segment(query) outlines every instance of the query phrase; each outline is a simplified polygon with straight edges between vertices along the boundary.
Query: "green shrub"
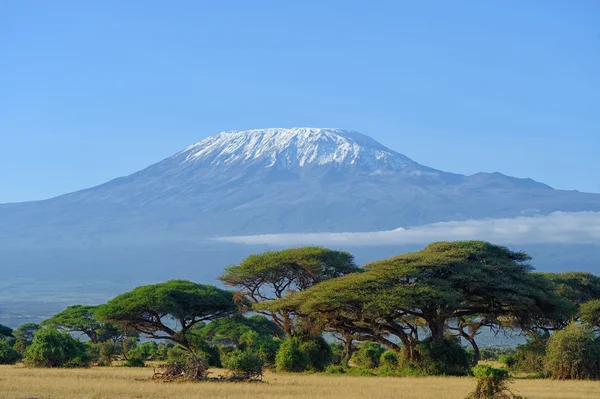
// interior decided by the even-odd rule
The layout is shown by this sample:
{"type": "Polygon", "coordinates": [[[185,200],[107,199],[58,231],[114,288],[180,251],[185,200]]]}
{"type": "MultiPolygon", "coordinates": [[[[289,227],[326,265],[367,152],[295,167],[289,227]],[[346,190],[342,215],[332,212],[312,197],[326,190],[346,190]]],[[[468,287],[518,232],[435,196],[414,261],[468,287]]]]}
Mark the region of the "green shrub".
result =
{"type": "Polygon", "coordinates": [[[331,364],[336,366],[338,365],[342,365],[344,361],[345,355],[344,346],[338,343],[332,343],[334,342],[330,343],[329,344],[330,350],[332,354],[331,364]]]}
{"type": "Polygon", "coordinates": [[[550,338],[548,342],[545,369],[553,379],[600,379],[600,342],[591,329],[581,325],[571,324],[564,330],[555,332],[550,338]]]}
{"type": "Polygon", "coordinates": [[[416,359],[410,362],[405,361],[406,356],[402,356],[401,367],[404,373],[415,373],[411,375],[450,375],[459,376],[466,375],[470,369],[472,359],[464,348],[460,344],[459,340],[455,337],[446,337],[442,345],[436,345],[429,339],[424,340],[415,347],[416,359]]]}
{"type": "Polygon", "coordinates": [[[224,365],[228,369],[237,375],[258,374],[262,374],[263,362],[260,358],[251,352],[239,350],[234,350],[228,357],[224,365]]]}
{"type": "Polygon", "coordinates": [[[40,367],[85,367],[89,366],[91,358],[87,351],[86,345],[65,332],[61,332],[48,328],[37,330],[34,336],[33,342],[26,350],[24,356],[25,363],[31,366],[40,367]]]}
{"type": "Polygon", "coordinates": [[[282,342],[269,336],[261,335],[254,331],[248,331],[240,336],[239,341],[239,349],[252,353],[258,357],[262,361],[264,365],[270,366],[275,364],[275,360],[277,352],[282,342]]]}
{"type": "Polygon", "coordinates": [[[5,340],[0,340],[0,364],[13,364],[20,360],[20,356],[18,352],[11,346],[9,341],[5,340]]]}
{"type": "Polygon", "coordinates": [[[359,345],[358,349],[353,355],[351,360],[355,364],[360,367],[368,369],[373,369],[379,367],[380,357],[385,351],[384,347],[377,343],[368,341],[363,343],[359,345]]]}
{"type": "Polygon", "coordinates": [[[130,351],[128,353],[128,357],[132,357],[131,356],[140,358],[144,360],[149,360],[155,358],[158,351],[158,345],[153,341],[147,341],[149,342],[144,342],[140,344],[130,351]]]}
{"type": "Polygon", "coordinates": [[[525,343],[520,345],[515,349],[512,370],[528,373],[542,373],[544,370],[544,365],[546,353],[546,342],[541,340],[530,340],[525,343]]]}
{"type": "Polygon", "coordinates": [[[503,354],[499,356],[498,361],[506,366],[506,368],[511,369],[515,368],[516,363],[517,361],[514,355],[515,354],[503,354]]]}
{"type": "Polygon", "coordinates": [[[478,365],[472,368],[473,375],[477,378],[477,386],[474,392],[467,396],[467,399],[471,399],[502,398],[509,399],[513,398],[517,399],[521,397],[515,395],[508,389],[509,375],[507,370],[493,368],[487,365],[478,365]]]}
{"type": "Polygon", "coordinates": [[[309,368],[318,371],[322,371],[331,363],[332,355],[331,349],[327,342],[320,336],[318,337],[312,337],[301,339],[299,346],[300,350],[305,353],[309,360],[309,368]]]}
{"type": "Polygon", "coordinates": [[[288,337],[281,345],[277,352],[275,364],[276,366],[276,370],[280,372],[301,372],[306,370],[310,365],[310,359],[301,349],[297,338],[293,337],[288,337]]]}
{"type": "Polygon", "coordinates": [[[121,354],[122,350],[121,344],[116,342],[110,341],[93,344],[88,342],[88,353],[90,354],[91,360],[99,366],[110,366],[113,360],[117,355],[121,354]]]}
{"type": "Polygon", "coordinates": [[[381,368],[382,367],[386,367],[391,369],[395,369],[398,367],[399,363],[399,359],[398,355],[394,352],[390,350],[386,350],[381,354],[379,362],[381,368]]]}
{"type": "Polygon", "coordinates": [[[145,367],[145,361],[143,357],[138,353],[136,353],[132,351],[128,355],[127,359],[123,362],[123,366],[126,367],[145,367]]]}

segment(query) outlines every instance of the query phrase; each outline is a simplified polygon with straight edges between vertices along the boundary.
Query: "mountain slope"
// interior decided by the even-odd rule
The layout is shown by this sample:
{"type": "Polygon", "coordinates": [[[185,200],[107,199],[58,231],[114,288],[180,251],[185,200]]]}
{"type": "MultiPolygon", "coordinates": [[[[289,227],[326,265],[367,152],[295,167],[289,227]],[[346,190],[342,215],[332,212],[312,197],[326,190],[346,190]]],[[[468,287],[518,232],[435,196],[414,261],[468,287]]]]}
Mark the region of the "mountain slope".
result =
{"type": "Polygon", "coordinates": [[[99,245],[198,240],[217,235],[325,231],[367,231],[417,225],[441,221],[548,214],[558,210],[567,211],[600,210],[600,195],[557,190],[529,179],[517,179],[497,173],[483,173],[467,176],[440,171],[421,165],[359,133],[335,129],[296,128],[224,132],[196,143],[177,154],[134,174],[85,190],[38,202],[0,205],[0,244],[12,247],[47,246],[99,245]]]}

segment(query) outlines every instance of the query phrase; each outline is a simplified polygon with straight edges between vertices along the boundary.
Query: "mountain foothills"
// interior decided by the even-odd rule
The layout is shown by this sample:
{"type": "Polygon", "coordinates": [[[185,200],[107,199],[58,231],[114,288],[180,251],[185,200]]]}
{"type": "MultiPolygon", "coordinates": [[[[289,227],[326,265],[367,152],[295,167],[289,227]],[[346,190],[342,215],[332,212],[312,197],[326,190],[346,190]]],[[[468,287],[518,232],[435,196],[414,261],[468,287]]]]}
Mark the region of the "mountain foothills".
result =
{"type": "MultiPolygon", "coordinates": [[[[600,211],[600,194],[557,190],[536,181],[511,177],[496,173],[480,173],[469,176],[441,171],[422,165],[358,132],[336,129],[306,128],[274,129],[223,132],[192,145],[182,151],[143,170],[92,188],[41,201],[0,205],[0,265],[11,268],[13,277],[2,284],[4,296],[0,298],[0,311],[8,302],[63,298],[62,306],[73,299],[65,295],[89,295],[100,286],[109,287],[96,297],[88,297],[90,303],[104,301],[106,296],[137,284],[172,278],[182,278],[211,283],[227,264],[235,263],[248,254],[265,250],[267,246],[253,247],[214,242],[214,236],[292,233],[380,231],[444,221],[546,215],[556,211],[600,211]],[[52,292],[35,285],[51,278],[60,280],[52,292]],[[26,296],[21,289],[26,282],[32,283],[26,296]]],[[[543,251],[531,246],[523,248],[531,253],[537,268],[595,270],[586,254],[597,249],[590,246],[546,246],[543,251]]],[[[422,247],[395,246],[358,248],[346,245],[343,249],[353,252],[360,263],[422,247]]]]}

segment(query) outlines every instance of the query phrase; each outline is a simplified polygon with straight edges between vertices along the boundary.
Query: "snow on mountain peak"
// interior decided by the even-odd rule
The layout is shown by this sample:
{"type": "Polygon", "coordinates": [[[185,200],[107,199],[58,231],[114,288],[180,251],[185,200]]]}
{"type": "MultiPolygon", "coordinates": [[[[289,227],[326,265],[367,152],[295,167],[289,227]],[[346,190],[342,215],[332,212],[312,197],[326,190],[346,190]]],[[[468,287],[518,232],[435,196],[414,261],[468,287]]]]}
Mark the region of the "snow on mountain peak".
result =
{"type": "Polygon", "coordinates": [[[267,168],[274,167],[281,169],[294,169],[299,167],[327,165],[343,168],[354,166],[371,172],[392,171],[406,171],[424,168],[405,156],[389,149],[369,137],[357,132],[330,128],[271,128],[240,131],[226,131],[207,138],[187,148],[177,156],[185,163],[199,162],[208,163],[212,166],[225,167],[251,163],[260,165],[267,168]]]}

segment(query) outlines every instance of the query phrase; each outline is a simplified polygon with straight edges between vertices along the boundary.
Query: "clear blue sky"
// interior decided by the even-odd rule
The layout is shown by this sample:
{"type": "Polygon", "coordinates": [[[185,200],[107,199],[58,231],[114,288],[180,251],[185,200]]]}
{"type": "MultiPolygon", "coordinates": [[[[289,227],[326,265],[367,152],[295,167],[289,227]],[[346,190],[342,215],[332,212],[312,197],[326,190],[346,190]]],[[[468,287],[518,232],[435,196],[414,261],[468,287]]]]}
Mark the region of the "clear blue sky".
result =
{"type": "Polygon", "coordinates": [[[447,171],[469,174],[484,170],[537,179],[558,188],[600,192],[600,1],[336,1],[58,1],[2,0],[0,8],[0,202],[41,199],[95,185],[138,170],[172,154],[194,142],[222,130],[295,126],[338,127],[358,130],[421,163],[447,171]]]}

